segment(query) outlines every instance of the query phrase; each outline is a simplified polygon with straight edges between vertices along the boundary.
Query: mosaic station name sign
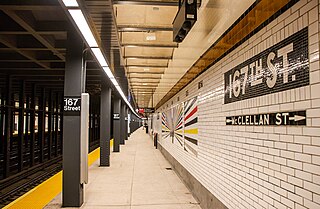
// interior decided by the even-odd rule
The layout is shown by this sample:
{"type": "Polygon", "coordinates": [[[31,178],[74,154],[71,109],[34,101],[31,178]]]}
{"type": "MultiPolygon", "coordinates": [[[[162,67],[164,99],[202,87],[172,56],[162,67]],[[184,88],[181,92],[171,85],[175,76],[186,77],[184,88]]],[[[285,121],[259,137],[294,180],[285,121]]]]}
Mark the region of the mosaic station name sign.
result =
{"type": "Polygon", "coordinates": [[[308,47],[308,28],[305,28],[300,31],[292,35],[275,45],[271,47],[224,73],[224,80],[225,88],[224,103],[226,104],[242,100],[265,95],[304,86],[309,85],[309,70],[308,47]]]}
{"type": "Polygon", "coordinates": [[[242,125],[259,126],[278,125],[276,126],[285,125],[306,125],[306,111],[296,111],[294,112],[284,112],[272,113],[262,114],[246,115],[232,116],[226,117],[226,125],[242,125]]]}

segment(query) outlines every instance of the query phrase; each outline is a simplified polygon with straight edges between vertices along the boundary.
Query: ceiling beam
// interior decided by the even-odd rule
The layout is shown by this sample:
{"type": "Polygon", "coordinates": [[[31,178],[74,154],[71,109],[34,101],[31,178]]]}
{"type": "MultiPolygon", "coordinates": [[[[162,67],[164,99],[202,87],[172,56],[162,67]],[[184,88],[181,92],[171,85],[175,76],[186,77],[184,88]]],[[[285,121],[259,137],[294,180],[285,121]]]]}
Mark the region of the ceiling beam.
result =
{"type": "Polygon", "coordinates": [[[36,30],[29,25],[26,21],[19,16],[13,11],[9,10],[3,10],[6,14],[27,31],[31,33],[39,42],[52,51],[56,56],[65,61],[65,57],[59,51],[55,49],[55,47],[39,34],[38,34],[36,30]]]}
{"type": "Polygon", "coordinates": [[[39,33],[51,31],[54,33],[58,32],[57,33],[59,34],[65,32],[63,33],[67,33],[68,27],[70,27],[69,23],[66,21],[60,20],[58,21],[37,21],[35,24],[35,28],[39,33]]]}
{"type": "Polygon", "coordinates": [[[171,89],[167,87],[163,87],[159,86],[158,88],[158,85],[154,85],[146,86],[148,85],[143,85],[139,84],[141,85],[131,84],[132,88],[135,89],[149,89],[153,88],[164,89],[171,89]]]}
{"type": "Polygon", "coordinates": [[[115,5],[138,5],[155,6],[179,6],[179,2],[177,1],[146,1],[128,0],[116,0],[111,2],[115,5]]]}
{"type": "Polygon", "coordinates": [[[140,43],[142,44],[138,44],[132,43],[134,44],[126,43],[122,43],[121,46],[124,47],[151,47],[155,48],[153,47],[162,48],[177,48],[178,46],[178,44],[144,44],[140,43]]]}
{"type": "MultiPolygon", "coordinates": [[[[22,51],[51,51],[50,49],[46,48],[22,48],[18,47],[16,48],[22,51]]],[[[10,48],[0,48],[0,51],[12,51],[12,49],[10,48]]],[[[66,51],[66,48],[55,48],[56,50],[61,51],[66,51]]],[[[0,35],[2,35],[1,32],[0,35]]]]}
{"type": "Polygon", "coordinates": [[[146,81],[147,82],[151,80],[151,82],[155,81],[159,82],[160,78],[147,78],[143,77],[139,78],[135,78],[129,77],[133,79],[130,79],[130,81],[134,83],[135,81],[136,83],[145,82],[146,81]]]}
{"type": "Polygon", "coordinates": [[[161,79],[161,76],[157,77],[147,76],[143,76],[138,74],[136,75],[129,75],[128,78],[133,79],[141,79],[139,78],[144,79],[159,79],[157,80],[161,79]]]}
{"type": "Polygon", "coordinates": [[[136,68],[134,67],[139,68],[166,68],[169,66],[165,65],[154,66],[152,65],[126,65],[126,67],[129,67],[136,68]]]}
{"type": "Polygon", "coordinates": [[[32,60],[33,62],[46,69],[49,69],[50,67],[48,63],[44,63],[38,62],[36,57],[34,53],[32,51],[26,52],[28,51],[23,51],[18,48],[17,47],[16,40],[12,39],[14,38],[9,38],[9,36],[0,35],[0,43],[1,43],[10,48],[14,51],[15,51],[28,59],[32,60]]]}
{"type": "MultiPolygon", "coordinates": [[[[32,35],[32,33],[28,31],[0,31],[0,35],[32,35]]],[[[65,31],[57,31],[51,30],[53,31],[38,31],[36,32],[40,35],[65,35],[68,33],[65,31]]]]}
{"type": "MultiPolygon", "coordinates": [[[[32,60],[24,60],[20,59],[18,60],[10,59],[12,60],[8,59],[6,60],[0,60],[0,62],[15,62],[13,63],[22,62],[35,62],[32,60]]],[[[38,60],[40,59],[36,60],[40,63],[44,63],[55,62],[65,62],[62,60],[38,60]]]]}
{"type": "Polygon", "coordinates": [[[161,59],[159,60],[164,59],[172,59],[172,56],[124,56],[124,59],[157,59],[155,60],[161,59]]]}
{"type": "MultiPolygon", "coordinates": [[[[31,71],[38,72],[36,73],[42,72],[46,72],[50,71],[52,72],[63,71],[66,69],[64,68],[52,68],[48,69],[38,68],[8,68],[0,67],[0,73],[5,72],[3,71],[8,71],[12,72],[14,71],[25,72],[29,73],[31,71]]],[[[102,72],[101,69],[97,68],[87,68],[87,74],[90,73],[98,72],[102,72]]]]}
{"type": "Polygon", "coordinates": [[[143,86],[141,87],[145,86],[143,87],[153,88],[157,88],[158,84],[154,84],[150,85],[152,84],[144,85],[138,84],[140,85],[135,84],[131,84],[132,88],[143,86]]]}
{"type": "Polygon", "coordinates": [[[155,74],[160,75],[164,74],[164,71],[160,72],[147,71],[143,72],[135,71],[127,71],[127,74],[155,74]]]}
{"type": "MultiPolygon", "coordinates": [[[[141,90],[141,88],[138,92],[139,94],[142,93],[152,93],[157,94],[164,93],[168,93],[166,91],[160,92],[155,92],[155,89],[150,90],[144,89],[146,90],[141,90]]],[[[134,91],[137,92],[137,90],[134,91]]]]}
{"type": "MultiPolygon", "coordinates": [[[[147,85],[143,85],[143,86],[150,86],[148,85],[152,86],[157,85],[159,84],[159,80],[158,82],[148,82],[150,81],[147,82],[141,81],[147,85]]],[[[141,83],[140,81],[140,83],[136,82],[129,82],[133,85],[142,85],[141,83]]]]}
{"type": "MultiPolygon", "coordinates": [[[[61,6],[51,5],[21,5],[21,2],[20,2],[13,5],[0,5],[0,10],[14,10],[19,11],[26,10],[30,11],[28,10],[36,11],[34,10],[43,11],[50,11],[61,10],[61,6]]],[[[43,2],[45,2],[44,0],[43,2]]]]}
{"type": "Polygon", "coordinates": [[[173,27],[159,27],[143,26],[136,26],[124,25],[118,25],[118,31],[121,32],[141,32],[158,31],[173,31],[173,27]]]}

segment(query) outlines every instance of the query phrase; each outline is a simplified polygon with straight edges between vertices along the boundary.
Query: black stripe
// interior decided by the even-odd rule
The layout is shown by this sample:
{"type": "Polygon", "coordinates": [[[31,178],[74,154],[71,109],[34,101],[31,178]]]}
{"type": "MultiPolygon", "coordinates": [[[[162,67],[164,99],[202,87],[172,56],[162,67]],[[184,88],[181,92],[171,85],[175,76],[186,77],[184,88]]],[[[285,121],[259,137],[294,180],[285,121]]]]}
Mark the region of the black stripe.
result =
{"type": "Polygon", "coordinates": [[[187,136],[185,136],[185,139],[192,143],[196,145],[198,145],[198,141],[195,139],[191,138],[187,136]]]}
{"type": "Polygon", "coordinates": [[[182,108],[179,114],[179,122],[182,118],[183,120],[183,115],[184,113],[182,108]]]}
{"type": "Polygon", "coordinates": [[[179,140],[177,136],[175,137],[177,141],[178,141],[181,146],[183,146],[182,142],[179,140]]]}
{"type": "MultiPolygon", "coordinates": [[[[187,144],[184,145],[187,146],[190,151],[195,155],[197,155],[197,154],[196,150],[189,145],[187,144]]],[[[186,151],[188,151],[187,149],[186,151]]]]}
{"type": "Polygon", "coordinates": [[[182,116],[180,117],[180,115],[177,122],[176,123],[177,126],[182,120],[184,118],[182,116]]]}
{"type": "Polygon", "coordinates": [[[166,135],[165,136],[164,134],[163,139],[168,138],[168,136],[171,136],[168,134],[166,135]]]}
{"type": "Polygon", "coordinates": [[[179,130],[183,128],[183,126],[181,126],[177,129],[175,130],[179,130]]]}
{"type": "MultiPolygon", "coordinates": [[[[187,113],[194,104],[196,102],[197,98],[195,98],[197,97],[193,98],[193,100],[190,105],[191,106],[188,106],[184,113],[185,113],[186,116],[187,113]]],[[[190,101],[189,99],[188,104],[190,101]]]]}
{"type": "Polygon", "coordinates": [[[183,137],[183,135],[179,133],[174,133],[181,137],[183,137]]]}
{"type": "Polygon", "coordinates": [[[198,122],[197,119],[197,117],[195,118],[187,123],[186,122],[185,127],[187,127],[194,124],[198,122]]]}

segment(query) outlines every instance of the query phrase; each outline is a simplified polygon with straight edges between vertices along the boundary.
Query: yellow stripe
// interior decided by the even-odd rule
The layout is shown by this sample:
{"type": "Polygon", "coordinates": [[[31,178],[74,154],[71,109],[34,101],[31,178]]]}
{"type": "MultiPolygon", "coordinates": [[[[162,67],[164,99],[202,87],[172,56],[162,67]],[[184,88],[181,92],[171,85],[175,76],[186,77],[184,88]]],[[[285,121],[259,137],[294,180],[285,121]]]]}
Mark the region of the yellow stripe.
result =
{"type": "MultiPolygon", "coordinates": [[[[33,209],[42,208],[46,205],[55,197],[62,191],[62,171],[61,171],[50,178],[34,188],[15,200],[3,208],[4,209],[33,209]]],[[[89,167],[92,164],[99,158],[100,154],[100,148],[95,149],[95,150],[88,154],[88,163],[89,167]]],[[[113,145],[113,138],[110,142],[110,147],[114,146],[113,145]]]]}
{"type": "Polygon", "coordinates": [[[166,127],[166,126],[162,126],[162,130],[169,131],[171,130],[166,127]]]}
{"type": "Polygon", "coordinates": [[[183,133],[183,131],[182,130],[178,130],[175,132],[179,133],[183,133]]]}
{"type": "Polygon", "coordinates": [[[189,129],[184,131],[184,133],[189,134],[198,134],[198,129],[197,128],[195,129],[189,129]]]}

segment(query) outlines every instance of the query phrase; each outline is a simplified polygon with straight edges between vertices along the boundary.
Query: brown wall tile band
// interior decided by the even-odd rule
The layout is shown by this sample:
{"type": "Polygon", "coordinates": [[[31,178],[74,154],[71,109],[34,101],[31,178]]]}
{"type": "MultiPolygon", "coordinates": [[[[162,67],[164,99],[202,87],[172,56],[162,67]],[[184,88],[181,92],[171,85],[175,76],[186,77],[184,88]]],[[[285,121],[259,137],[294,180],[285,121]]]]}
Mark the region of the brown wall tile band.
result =
{"type": "Polygon", "coordinates": [[[156,106],[156,109],[163,105],[166,102],[190,83],[194,79],[228,54],[241,44],[247,40],[259,31],[266,26],[272,21],[294,5],[300,0],[257,0],[247,11],[239,18],[236,21],[194,64],[184,75],[171,89],[161,100],[156,106]]]}

